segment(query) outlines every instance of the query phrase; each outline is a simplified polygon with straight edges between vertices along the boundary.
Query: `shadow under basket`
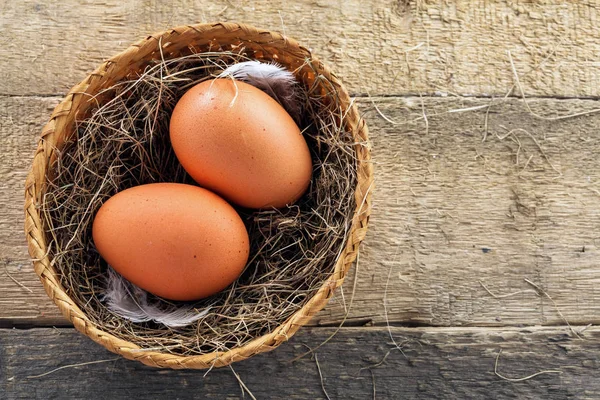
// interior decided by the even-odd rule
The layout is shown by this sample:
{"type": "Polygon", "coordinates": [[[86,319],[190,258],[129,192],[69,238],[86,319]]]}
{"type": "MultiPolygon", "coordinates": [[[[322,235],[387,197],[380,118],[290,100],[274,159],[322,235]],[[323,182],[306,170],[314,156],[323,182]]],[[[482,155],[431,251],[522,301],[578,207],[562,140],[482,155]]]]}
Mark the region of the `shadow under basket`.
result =
{"type": "MultiPolygon", "coordinates": [[[[154,367],[202,369],[224,366],[273,349],[288,339],[316,313],[324,307],[336,288],[341,285],[350,267],[357,257],[358,248],[366,233],[371,206],[370,194],[373,186],[373,173],[367,127],[345,89],[335,75],[306,49],[293,40],[277,33],[236,23],[214,23],[177,27],[145,38],[105,62],[71,90],[55,109],[43,130],[26,183],[25,204],[25,231],[35,271],[49,296],[75,328],[112,352],[154,367]],[[313,96],[319,96],[331,119],[348,138],[349,165],[343,168],[352,171],[346,229],[341,232],[337,247],[323,268],[326,272],[321,280],[316,280],[308,295],[297,304],[294,312],[254,337],[247,338],[241,343],[212,351],[201,348],[187,352],[147,345],[124,334],[115,334],[114,327],[95,316],[91,316],[86,304],[80,300],[96,295],[92,289],[79,294],[77,285],[65,285],[67,281],[78,278],[68,275],[79,273],[64,262],[54,241],[45,202],[52,188],[56,165],[77,143],[79,124],[104,102],[111,101],[110,93],[115,84],[136,79],[152,65],[182,57],[213,54],[223,52],[247,59],[278,63],[295,74],[300,86],[310,89],[313,96]]],[[[130,323],[128,329],[159,337],[170,334],[171,328],[130,323]]],[[[102,201],[90,202],[89,214],[94,215],[102,201]]],[[[188,330],[189,340],[198,340],[196,331],[188,330]]],[[[101,301],[94,298],[94,304],[101,308],[101,301]]],[[[316,146],[315,142],[309,142],[309,146],[316,146]]]]}

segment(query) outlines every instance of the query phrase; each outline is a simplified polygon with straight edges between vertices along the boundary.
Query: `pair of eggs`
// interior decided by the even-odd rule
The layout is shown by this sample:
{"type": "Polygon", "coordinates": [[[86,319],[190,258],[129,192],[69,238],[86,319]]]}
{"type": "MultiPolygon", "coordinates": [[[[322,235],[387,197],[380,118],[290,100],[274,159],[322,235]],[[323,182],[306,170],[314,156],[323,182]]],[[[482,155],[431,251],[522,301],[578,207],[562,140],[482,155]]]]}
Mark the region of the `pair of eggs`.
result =
{"type": "Polygon", "coordinates": [[[172,300],[194,300],[210,296],[226,288],[241,274],[249,258],[250,244],[244,223],[236,211],[228,202],[246,208],[256,209],[285,206],[298,200],[306,190],[311,180],[312,164],[309,149],[297,125],[281,105],[265,93],[251,85],[230,79],[214,79],[196,85],[182,96],[171,115],[170,138],[175,154],[186,171],[202,187],[173,183],[159,183],[136,186],[118,193],[104,203],[94,218],[92,233],[95,245],[99,253],[112,267],[129,281],[155,295],[172,300]]]}

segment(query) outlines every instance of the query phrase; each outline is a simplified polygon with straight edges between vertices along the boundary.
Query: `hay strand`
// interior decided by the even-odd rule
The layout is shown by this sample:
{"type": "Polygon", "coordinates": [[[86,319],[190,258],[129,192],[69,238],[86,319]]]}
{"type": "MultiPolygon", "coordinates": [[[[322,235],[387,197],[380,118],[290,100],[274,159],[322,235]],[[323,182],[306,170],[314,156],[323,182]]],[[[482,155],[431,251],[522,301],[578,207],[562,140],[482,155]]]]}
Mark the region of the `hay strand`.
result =
{"type": "Polygon", "coordinates": [[[20,287],[26,290],[30,293],[33,293],[33,291],[15,278],[11,275],[8,269],[8,263],[4,263],[5,274],[16,284],[20,287]]]}
{"type": "Polygon", "coordinates": [[[494,370],[495,375],[504,380],[512,382],[520,382],[528,380],[540,375],[547,374],[562,374],[562,371],[556,370],[543,370],[524,377],[518,378],[514,378],[508,377],[498,372],[498,364],[499,358],[502,352],[502,349],[500,349],[495,359],[494,370]]]}
{"type": "Polygon", "coordinates": [[[318,359],[317,353],[314,353],[314,357],[318,372],[320,380],[321,386],[321,388],[327,400],[331,400],[325,388],[324,380],[323,376],[318,359]]]}
{"type": "Polygon", "coordinates": [[[53,369],[44,373],[37,375],[27,376],[28,379],[35,379],[43,377],[64,369],[72,368],[89,365],[104,363],[113,361],[117,361],[121,359],[119,356],[115,358],[85,362],[73,364],[65,365],[53,369]]]}

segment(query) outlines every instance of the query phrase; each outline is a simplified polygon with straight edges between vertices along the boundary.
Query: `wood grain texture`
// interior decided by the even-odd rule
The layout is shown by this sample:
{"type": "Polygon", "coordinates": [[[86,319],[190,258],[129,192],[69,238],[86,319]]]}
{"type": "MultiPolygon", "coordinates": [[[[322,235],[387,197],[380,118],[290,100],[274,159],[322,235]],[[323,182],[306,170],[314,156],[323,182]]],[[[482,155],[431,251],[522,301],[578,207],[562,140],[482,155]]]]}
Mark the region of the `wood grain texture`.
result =
{"type": "Polygon", "coordinates": [[[66,0],[50,4],[33,0],[18,1],[0,0],[0,32],[0,94],[22,95],[26,94],[43,95],[64,93],[89,73],[101,62],[146,35],[178,25],[218,21],[237,21],[284,32],[309,47],[341,76],[353,93],[390,94],[413,94],[454,93],[473,95],[504,95],[515,82],[506,51],[511,51],[525,91],[531,96],[598,96],[600,91],[600,34],[597,26],[600,21],[598,3],[592,0],[572,2],[532,1],[526,2],[475,0],[446,1],[440,0],[356,0],[344,1],[304,0],[292,2],[264,0],[234,2],[226,0],[195,1],[181,0],[166,2],[148,0],[87,2],[79,0],[66,0]]]}
{"type": "MultiPolygon", "coordinates": [[[[581,340],[570,338],[563,327],[524,329],[438,329],[424,328],[412,329],[392,328],[391,333],[397,342],[402,343],[403,355],[398,351],[392,351],[381,365],[377,366],[392,348],[388,331],[384,328],[344,328],[327,344],[316,352],[323,379],[323,385],[331,399],[373,399],[373,380],[376,399],[474,399],[483,398],[506,399],[594,399],[600,396],[599,364],[600,354],[600,329],[588,328],[581,340]],[[543,374],[522,382],[507,382],[494,374],[495,358],[502,349],[497,369],[500,374],[512,378],[521,378],[543,370],[557,370],[561,374],[543,374]]],[[[72,329],[32,329],[28,330],[0,330],[0,397],[7,400],[26,399],[86,399],[95,398],[118,399],[144,398],[161,399],[238,399],[243,397],[238,382],[229,368],[215,369],[203,377],[204,371],[157,370],[115,356],[72,329]],[[28,378],[66,365],[112,359],[112,361],[59,370],[40,378],[28,378]]],[[[315,347],[333,333],[333,329],[319,328],[304,328],[292,340],[273,351],[233,365],[234,370],[257,399],[325,399],[316,363],[309,356],[292,363],[293,359],[306,351],[305,345],[315,347]]]]}
{"type": "Polygon", "coordinates": [[[25,240],[23,224],[24,220],[23,204],[25,178],[29,170],[41,128],[58,102],[59,98],[23,97],[0,97],[0,310],[0,326],[15,324],[30,324],[39,319],[43,320],[45,324],[64,324],[65,322],[55,305],[50,302],[33,270],[32,263],[28,258],[27,245],[25,240]],[[15,283],[13,279],[22,285],[15,283]],[[10,322],[4,321],[8,318],[10,322]]]}
{"type": "MultiPolygon", "coordinates": [[[[387,304],[388,318],[393,324],[455,326],[553,325],[565,323],[550,300],[537,294],[524,280],[528,279],[548,292],[568,321],[574,324],[600,323],[599,260],[600,211],[597,206],[600,196],[600,139],[596,134],[600,121],[600,113],[559,121],[546,121],[533,117],[519,100],[494,101],[488,111],[489,99],[438,98],[417,98],[364,98],[358,102],[372,133],[376,176],[372,222],[360,258],[357,287],[349,314],[348,324],[383,324],[386,320],[383,303],[388,276],[387,304]],[[389,121],[384,120],[374,108],[374,102],[389,121]],[[498,298],[492,297],[481,284],[486,285],[498,298]],[[483,142],[487,116],[487,137],[483,142]]],[[[22,198],[23,182],[35,141],[45,116],[58,98],[4,97],[0,99],[2,114],[1,137],[0,182],[4,185],[0,194],[0,251],[11,275],[31,289],[33,294],[18,286],[0,270],[0,319],[5,326],[13,323],[46,325],[64,323],[38,283],[29,262],[22,231],[22,198]]],[[[529,103],[535,112],[547,116],[563,115],[600,108],[599,101],[538,99],[529,103]]],[[[311,323],[319,325],[339,324],[345,314],[343,302],[349,303],[354,282],[352,270],[342,293],[338,291],[327,307],[311,323]]]]}
{"type": "MultiPolygon", "coordinates": [[[[525,280],[530,280],[548,293],[570,323],[600,323],[599,263],[600,211],[600,163],[598,157],[600,113],[558,121],[542,120],[531,115],[521,101],[495,102],[492,108],[461,112],[465,109],[491,104],[489,100],[394,98],[376,99],[379,108],[395,125],[383,119],[364,102],[363,109],[372,131],[376,182],[372,219],[361,257],[358,287],[350,315],[356,318],[370,318],[376,323],[382,323],[384,290],[389,276],[388,311],[390,320],[417,325],[481,325],[564,324],[550,299],[537,294],[525,280]],[[499,299],[487,293],[481,283],[487,286],[499,299]],[[487,114],[487,136],[484,142],[486,120],[487,114]]],[[[597,109],[600,105],[597,101],[567,100],[537,100],[529,103],[535,113],[550,117],[597,109]]],[[[319,317],[324,320],[342,320],[343,308],[331,305],[319,317]]],[[[347,303],[352,281],[345,284],[347,303]]]]}
{"type": "Polygon", "coordinates": [[[507,52],[511,53],[526,96],[543,97],[529,101],[534,112],[549,117],[600,109],[600,56],[599,5],[596,1],[382,0],[301,0],[293,2],[260,0],[90,1],[68,0],[53,3],[0,0],[0,322],[0,399],[175,398],[245,398],[230,369],[212,370],[205,378],[200,371],[155,370],[117,357],[71,329],[1,329],[66,324],[43,290],[32,269],[23,235],[23,184],[39,132],[60,96],[106,59],[147,34],[183,24],[218,21],[237,21],[283,32],[303,42],[335,70],[358,100],[373,135],[376,186],[372,223],[357,267],[326,308],[306,327],[281,348],[232,366],[257,398],[324,399],[323,386],[332,399],[427,399],[492,398],[599,399],[600,328],[590,327],[576,340],[565,326],[561,313],[577,329],[600,322],[599,263],[600,137],[600,113],[556,121],[534,117],[519,100],[500,101],[503,95],[520,96],[507,52]],[[323,380],[313,359],[290,360],[329,338],[347,312],[346,327],[317,352],[323,380]],[[522,382],[509,382],[494,375],[494,361],[502,349],[497,371],[510,378],[521,378],[543,370],[559,370],[562,374],[543,374],[522,382]],[[59,370],[39,378],[27,379],[65,365],[109,359],[114,361],[59,370]],[[525,279],[542,288],[553,300],[539,294],[525,279]],[[402,345],[404,356],[393,345],[393,340],[402,345]],[[352,291],[357,270],[356,293],[352,291]]]}

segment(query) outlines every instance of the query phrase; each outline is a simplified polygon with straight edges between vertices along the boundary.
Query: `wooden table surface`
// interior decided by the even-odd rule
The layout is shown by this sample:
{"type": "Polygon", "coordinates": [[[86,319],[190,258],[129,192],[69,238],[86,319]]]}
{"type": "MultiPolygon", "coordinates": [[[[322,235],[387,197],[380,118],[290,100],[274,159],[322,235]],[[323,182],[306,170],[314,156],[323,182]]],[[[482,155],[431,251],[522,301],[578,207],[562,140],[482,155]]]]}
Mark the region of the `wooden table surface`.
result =
{"type": "Polygon", "coordinates": [[[600,6],[599,2],[519,1],[367,0],[237,1],[66,0],[45,2],[0,0],[0,399],[140,398],[165,399],[233,398],[284,399],[509,398],[600,398],[600,234],[600,133],[600,6]],[[24,181],[41,128],[62,96],[100,62],[145,35],[171,26],[219,20],[244,22],[284,32],[309,47],[341,76],[364,114],[372,135],[376,180],[372,222],[358,262],[344,286],[312,322],[278,350],[211,372],[155,370],[117,357],[74,330],[47,297],[31,266],[22,229],[24,181]],[[311,357],[292,359],[336,334],[311,357]],[[234,371],[248,388],[242,390],[234,371]]]}

